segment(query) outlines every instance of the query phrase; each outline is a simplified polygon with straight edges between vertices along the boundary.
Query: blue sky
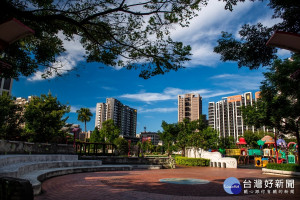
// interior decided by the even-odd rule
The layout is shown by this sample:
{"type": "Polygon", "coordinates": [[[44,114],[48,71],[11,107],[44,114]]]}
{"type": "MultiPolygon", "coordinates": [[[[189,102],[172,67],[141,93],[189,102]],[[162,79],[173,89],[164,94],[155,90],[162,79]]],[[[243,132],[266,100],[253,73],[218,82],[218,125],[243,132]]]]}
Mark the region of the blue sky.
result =
{"type": "MultiPolygon", "coordinates": [[[[255,24],[259,21],[268,27],[279,21],[271,19],[272,11],[268,9],[265,3],[257,2],[240,3],[232,12],[224,10],[224,3],[212,0],[207,7],[203,8],[199,15],[191,21],[190,27],[182,29],[176,26],[172,27],[172,36],[174,40],[181,41],[192,46],[192,60],[186,63],[186,68],[179,71],[153,77],[147,80],[138,77],[139,71],[113,68],[99,63],[85,63],[83,57],[84,51],[77,40],[64,43],[67,53],[57,58],[66,70],[75,69],[58,78],[54,76],[46,80],[40,78],[42,72],[38,72],[30,77],[22,77],[13,83],[12,95],[16,97],[27,97],[31,95],[37,95],[46,94],[50,91],[60,102],[72,106],[67,123],[76,123],[84,127],[83,123],[77,121],[76,110],[82,107],[89,107],[95,115],[96,102],[105,102],[108,97],[118,98],[122,103],[138,110],[137,133],[141,133],[146,125],[148,131],[160,131],[162,119],[171,124],[177,122],[177,95],[192,92],[199,93],[203,98],[203,115],[208,113],[208,101],[220,101],[223,97],[240,94],[248,91],[253,92],[258,91],[265,69],[251,70],[247,68],[238,68],[236,63],[232,62],[221,63],[219,55],[213,52],[213,48],[217,43],[222,31],[233,33],[237,38],[239,28],[246,23],[255,24]]],[[[88,130],[94,130],[95,116],[87,124],[88,130]]],[[[290,56],[289,51],[279,50],[279,56],[284,58],[290,56]]]]}

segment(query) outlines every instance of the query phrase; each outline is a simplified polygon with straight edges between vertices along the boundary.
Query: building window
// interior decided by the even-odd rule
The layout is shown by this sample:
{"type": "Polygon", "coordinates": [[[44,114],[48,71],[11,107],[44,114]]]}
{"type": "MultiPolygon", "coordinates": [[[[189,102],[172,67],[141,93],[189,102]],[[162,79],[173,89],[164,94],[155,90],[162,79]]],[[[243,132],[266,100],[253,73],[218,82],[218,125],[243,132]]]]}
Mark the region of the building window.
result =
{"type": "Polygon", "coordinates": [[[3,89],[8,90],[10,90],[11,79],[5,79],[3,89]]]}

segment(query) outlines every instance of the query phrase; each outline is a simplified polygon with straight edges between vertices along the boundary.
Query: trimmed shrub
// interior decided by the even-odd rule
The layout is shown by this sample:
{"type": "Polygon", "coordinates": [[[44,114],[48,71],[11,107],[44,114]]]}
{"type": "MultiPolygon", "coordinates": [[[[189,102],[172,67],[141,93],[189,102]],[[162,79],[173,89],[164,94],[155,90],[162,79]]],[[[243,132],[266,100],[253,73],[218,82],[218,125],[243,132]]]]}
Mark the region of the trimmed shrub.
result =
{"type": "Polygon", "coordinates": [[[199,158],[191,158],[176,156],[175,158],[176,164],[180,165],[191,166],[209,166],[210,161],[209,159],[199,158]]]}
{"type": "Polygon", "coordinates": [[[272,163],[268,163],[266,166],[267,169],[281,170],[286,171],[291,171],[300,172],[300,165],[296,164],[280,164],[272,163]]]}

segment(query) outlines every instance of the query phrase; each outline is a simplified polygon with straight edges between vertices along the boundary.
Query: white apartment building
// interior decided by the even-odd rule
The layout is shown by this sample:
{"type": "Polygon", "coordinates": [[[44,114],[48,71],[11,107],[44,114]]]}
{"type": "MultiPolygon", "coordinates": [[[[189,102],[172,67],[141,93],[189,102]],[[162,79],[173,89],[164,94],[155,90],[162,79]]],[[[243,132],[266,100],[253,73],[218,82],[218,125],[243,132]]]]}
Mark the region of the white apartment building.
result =
{"type": "Polygon", "coordinates": [[[102,128],[102,123],[108,119],[112,119],[117,127],[120,129],[120,135],[123,136],[134,137],[136,136],[137,116],[137,110],[129,107],[130,106],[123,105],[119,100],[112,98],[107,98],[105,103],[97,103],[96,108],[95,128],[96,127],[98,127],[100,131],[102,128]]]}
{"type": "MultiPolygon", "coordinates": [[[[244,124],[240,108],[241,106],[252,105],[255,100],[256,102],[259,97],[260,92],[256,92],[254,99],[251,92],[246,92],[245,94],[225,97],[221,100],[217,102],[209,102],[208,113],[208,117],[209,125],[220,133],[219,137],[224,137],[233,136],[237,140],[239,136],[242,136],[246,130],[250,130],[254,133],[255,129],[253,126],[249,127],[244,124]]],[[[264,127],[263,129],[265,132],[266,130],[264,127]]]]}

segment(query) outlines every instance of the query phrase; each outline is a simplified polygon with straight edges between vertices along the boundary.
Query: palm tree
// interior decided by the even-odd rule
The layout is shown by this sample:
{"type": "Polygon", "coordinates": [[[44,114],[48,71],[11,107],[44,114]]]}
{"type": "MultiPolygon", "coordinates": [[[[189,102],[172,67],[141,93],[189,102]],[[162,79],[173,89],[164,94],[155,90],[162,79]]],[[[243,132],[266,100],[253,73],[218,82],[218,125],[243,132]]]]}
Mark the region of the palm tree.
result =
{"type": "Polygon", "coordinates": [[[93,115],[90,110],[89,108],[79,108],[81,109],[76,111],[76,112],[78,115],[78,120],[85,123],[85,132],[87,132],[86,127],[86,122],[88,122],[92,119],[91,118],[93,115]]]}

